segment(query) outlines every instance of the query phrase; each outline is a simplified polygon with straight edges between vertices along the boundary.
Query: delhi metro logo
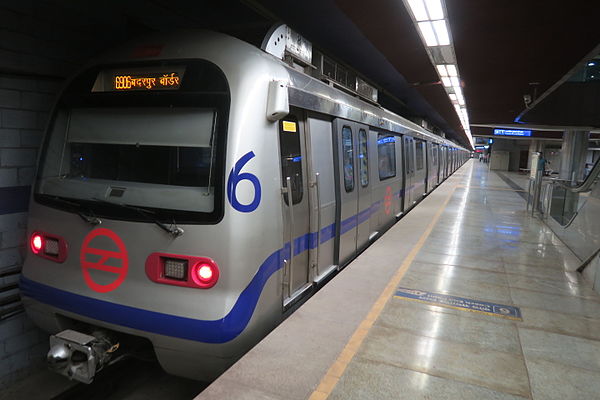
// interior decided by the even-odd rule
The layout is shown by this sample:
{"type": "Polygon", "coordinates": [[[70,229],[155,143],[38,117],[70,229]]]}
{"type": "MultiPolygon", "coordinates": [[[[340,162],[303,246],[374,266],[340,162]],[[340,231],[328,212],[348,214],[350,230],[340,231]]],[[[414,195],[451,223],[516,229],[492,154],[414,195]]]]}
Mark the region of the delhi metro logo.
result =
{"type": "Polygon", "coordinates": [[[84,279],[87,285],[96,292],[101,293],[106,293],[114,290],[122,284],[126,277],[128,270],[128,254],[125,245],[119,236],[111,230],[104,228],[98,228],[89,233],[84,240],[80,253],[80,262],[84,279]]]}

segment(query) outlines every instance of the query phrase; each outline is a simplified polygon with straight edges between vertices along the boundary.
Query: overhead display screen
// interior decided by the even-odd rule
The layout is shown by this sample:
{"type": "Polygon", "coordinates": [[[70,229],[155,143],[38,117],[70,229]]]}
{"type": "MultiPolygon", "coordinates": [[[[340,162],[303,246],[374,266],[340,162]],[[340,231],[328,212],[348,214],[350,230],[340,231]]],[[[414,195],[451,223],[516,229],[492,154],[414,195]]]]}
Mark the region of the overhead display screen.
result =
{"type": "Polygon", "coordinates": [[[507,129],[502,129],[496,128],[493,133],[494,135],[505,136],[524,136],[528,137],[531,136],[532,131],[530,130],[507,129]]]}
{"type": "Polygon", "coordinates": [[[174,90],[179,89],[181,82],[181,78],[177,72],[168,72],[166,73],[148,73],[132,75],[126,74],[119,74],[114,76],[113,84],[114,89],[119,91],[136,90],[174,90]]]}

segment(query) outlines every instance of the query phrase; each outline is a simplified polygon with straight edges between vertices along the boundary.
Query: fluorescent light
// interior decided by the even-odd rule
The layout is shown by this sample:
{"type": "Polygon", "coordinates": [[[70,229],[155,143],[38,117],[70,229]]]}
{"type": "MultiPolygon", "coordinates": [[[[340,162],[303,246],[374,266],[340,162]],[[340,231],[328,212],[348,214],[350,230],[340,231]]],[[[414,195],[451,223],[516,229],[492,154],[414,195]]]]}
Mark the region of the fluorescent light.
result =
{"type": "Polygon", "coordinates": [[[437,71],[438,69],[438,75],[439,73],[440,77],[446,77],[449,75],[445,65],[441,64],[440,65],[436,65],[437,71]]]}
{"type": "Polygon", "coordinates": [[[459,100],[457,98],[457,95],[453,93],[450,93],[449,96],[451,100],[455,101],[459,100]]]}
{"type": "Polygon", "coordinates": [[[447,26],[445,20],[438,20],[432,22],[439,45],[448,45],[450,44],[450,40],[448,31],[447,26]]]}
{"type": "Polygon", "coordinates": [[[442,77],[441,79],[444,86],[446,87],[450,87],[452,86],[451,81],[449,77],[442,77]]]}
{"type": "Polygon", "coordinates": [[[460,83],[458,77],[451,77],[452,86],[459,87],[460,87],[460,83]]]}
{"type": "Polygon", "coordinates": [[[431,22],[425,21],[427,22],[420,22],[419,21],[418,26],[424,39],[425,39],[426,45],[431,47],[433,46],[437,46],[438,44],[433,28],[431,22]]]}
{"type": "Polygon", "coordinates": [[[456,92],[457,96],[462,96],[462,91],[460,87],[458,86],[454,86],[453,89],[455,94],[456,92]]]}
{"type": "Polygon", "coordinates": [[[429,19],[427,13],[423,0],[407,0],[416,21],[424,21],[429,19]]]}
{"type": "Polygon", "coordinates": [[[432,20],[444,19],[444,13],[442,5],[440,0],[425,0],[425,2],[429,16],[429,19],[432,20]]]}
{"type": "Polygon", "coordinates": [[[462,94],[458,95],[457,94],[458,102],[461,106],[465,105],[465,100],[462,94]]]}
{"type": "Polygon", "coordinates": [[[451,64],[447,65],[447,67],[446,65],[449,76],[458,76],[458,74],[456,66],[457,65],[451,64]]]}

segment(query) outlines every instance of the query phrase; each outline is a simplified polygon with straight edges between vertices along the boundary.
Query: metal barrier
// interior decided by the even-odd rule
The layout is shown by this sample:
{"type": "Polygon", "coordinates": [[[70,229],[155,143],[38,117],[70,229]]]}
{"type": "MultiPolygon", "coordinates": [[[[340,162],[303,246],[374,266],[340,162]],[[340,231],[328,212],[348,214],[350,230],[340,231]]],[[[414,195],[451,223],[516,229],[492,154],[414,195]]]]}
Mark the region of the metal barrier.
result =
{"type": "Polygon", "coordinates": [[[545,215],[551,217],[564,228],[567,228],[575,219],[585,203],[595,185],[598,181],[600,173],[600,158],[594,166],[584,181],[580,182],[575,182],[555,178],[550,180],[544,192],[542,204],[542,209],[545,215]]]}

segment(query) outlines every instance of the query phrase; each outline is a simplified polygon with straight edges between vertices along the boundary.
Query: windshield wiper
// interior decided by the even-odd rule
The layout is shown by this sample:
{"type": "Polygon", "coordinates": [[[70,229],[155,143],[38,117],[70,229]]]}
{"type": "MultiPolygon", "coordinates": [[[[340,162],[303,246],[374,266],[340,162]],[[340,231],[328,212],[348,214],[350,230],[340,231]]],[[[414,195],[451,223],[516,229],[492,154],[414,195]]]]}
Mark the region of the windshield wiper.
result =
{"type": "Polygon", "coordinates": [[[141,207],[128,205],[126,204],[109,201],[104,199],[96,198],[91,199],[101,203],[113,205],[118,207],[135,211],[142,216],[147,220],[151,221],[165,231],[170,234],[174,237],[178,237],[184,234],[184,230],[177,226],[174,220],[171,226],[167,226],[167,225],[161,222],[154,217],[155,213],[154,211],[141,207]]]}
{"type": "Polygon", "coordinates": [[[87,212],[92,215],[88,215],[81,210],[82,206],[80,203],[68,200],[58,196],[45,195],[54,201],[66,205],[77,208],[77,211],[73,210],[74,212],[86,222],[92,225],[98,225],[102,223],[100,219],[96,217],[91,209],[87,208],[87,212]]]}

